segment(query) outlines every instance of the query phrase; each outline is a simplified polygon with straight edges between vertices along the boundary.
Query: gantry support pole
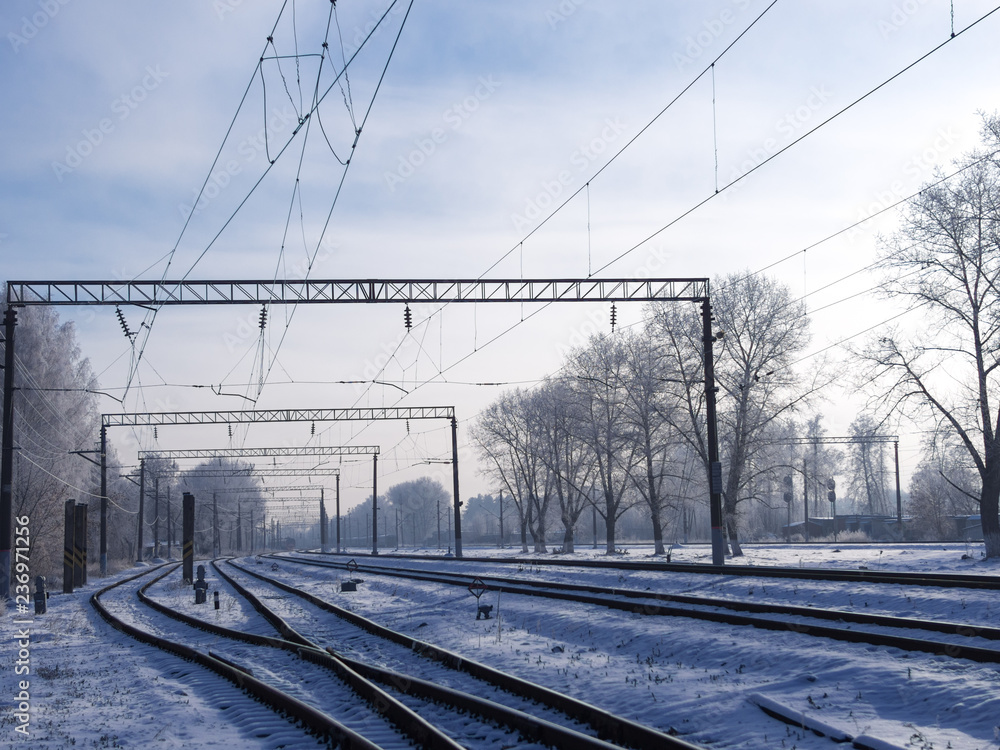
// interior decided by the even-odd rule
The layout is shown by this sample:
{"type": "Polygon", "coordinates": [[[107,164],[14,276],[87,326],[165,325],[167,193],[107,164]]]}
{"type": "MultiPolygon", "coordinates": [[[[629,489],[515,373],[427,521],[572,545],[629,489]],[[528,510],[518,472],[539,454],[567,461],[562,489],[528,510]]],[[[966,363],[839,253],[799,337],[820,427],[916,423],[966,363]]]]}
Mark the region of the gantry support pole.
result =
{"type": "Polygon", "coordinates": [[[320,538],[321,552],[326,553],[328,545],[327,528],[327,522],[325,504],[325,493],[324,488],[320,488],[320,538]]]}
{"type": "Polygon", "coordinates": [[[702,302],[706,412],[709,465],[710,513],[713,565],[725,565],[725,548],[722,530],[723,517],[722,508],[722,473],[719,449],[716,407],[716,396],[717,390],[714,377],[714,353],[713,344],[715,340],[712,330],[712,317],[710,300],[706,299],[702,302]]]}
{"type": "Polygon", "coordinates": [[[100,575],[104,578],[107,574],[107,520],[108,508],[107,485],[107,431],[103,423],[100,432],[100,495],[100,536],[99,543],[100,565],[100,575]]]}
{"type": "Polygon", "coordinates": [[[145,458],[140,458],[140,465],[139,503],[138,516],[137,543],[137,562],[141,563],[144,558],[143,551],[144,513],[145,491],[145,458]]]}
{"type": "Polygon", "coordinates": [[[372,556],[378,556],[377,525],[377,512],[378,508],[377,489],[377,467],[378,455],[373,455],[373,490],[372,497],[373,501],[372,506],[372,556]]]}
{"type": "Polygon", "coordinates": [[[458,448],[457,441],[457,420],[453,416],[451,421],[452,441],[453,486],[454,502],[455,554],[456,558],[462,558],[461,506],[463,502],[460,500],[459,481],[458,448]]]}

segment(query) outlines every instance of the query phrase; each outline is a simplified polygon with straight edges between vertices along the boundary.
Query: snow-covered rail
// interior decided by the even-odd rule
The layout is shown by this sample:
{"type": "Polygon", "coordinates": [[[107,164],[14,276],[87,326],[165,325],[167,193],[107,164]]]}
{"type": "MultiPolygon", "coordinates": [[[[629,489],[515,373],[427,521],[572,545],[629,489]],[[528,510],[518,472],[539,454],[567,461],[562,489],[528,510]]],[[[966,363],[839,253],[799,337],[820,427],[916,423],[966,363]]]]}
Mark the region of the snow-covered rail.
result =
{"type": "Polygon", "coordinates": [[[697,745],[615,715],[587,703],[495,669],[379,625],[370,620],[286,584],[228,561],[228,566],[237,570],[237,576],[227,575],[215,564],[217,572],[255,603],[255,607],[287,638],[302,638],[297,629],[308,630],[312,642],[320,638],[338,645],[327,649],[356,670],[384,684],[400,694],[453,705],[518,730],[522,734],[552,747],[587,748],[622,746],[671,750],[696,750],[697,745]],[[268,597],[274,604],[266,606],[254,591],[273,594],[277,588],[293,597],[268,597]],[[316,610],[337,615],[336,620],[317,616],[316,610]],[[371,660],[393,665],[392,669],[372,666],[371,660]],[[281,607],[281,617],[273,610],[281,607]],[[423,678],[412,676],[417,670],[423,678]],[[344,652],[358,655],[353,659],[344,652]]]}

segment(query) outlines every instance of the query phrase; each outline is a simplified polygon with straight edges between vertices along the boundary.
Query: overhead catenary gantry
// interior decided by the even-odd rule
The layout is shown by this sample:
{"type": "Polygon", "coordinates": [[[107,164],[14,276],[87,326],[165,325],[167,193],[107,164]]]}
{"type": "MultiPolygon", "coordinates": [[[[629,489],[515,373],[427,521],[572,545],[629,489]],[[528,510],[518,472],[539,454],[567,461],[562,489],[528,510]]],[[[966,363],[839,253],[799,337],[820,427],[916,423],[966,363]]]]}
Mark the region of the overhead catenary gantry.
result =
{"type": "MultiPolygon", "coordinates": [[[[37,281],[8,281],[4,327],[6,346],[3,397],[3,432],[0,450],[0,598],[9,598],[12,535],[13,417],[13,349],[17,307],[31,306],[112,306],[131,304],[155,308],[180,305],[416,303],[544,303],[686,301],[702,304],[709,486],[714,565],[724,565],[725,549],[722,534],[721,469],[718,446],[711,305],[708,278],[566,278],[562,279],[285,280],[37,281]]],[[[456,556],[461,556],[457,468],[454,474],[456,556]]],[[[101,525],[101,571],[106,574],[106,525],[101,525]]],[[[107,517],[107,488],[101,487],[102,519],[107,517]]],[[[453,462],[457,466],[457,446],[453,443],[453,462]]],[[[458,428],[452,416],[453,434],[458,428]]],[[[193,424],[176,420],[173,424],[193,424]]]]}
{"type": "MultiPolygon", "coordinates": [[[[881,444],[894,443],[895,490],[897,522],[901,530],[903,521],[900,471],[899,464],[899,435],[887,435],[871,434],[869,435],[835,436],[809,436],[770,441],[772,444],[793,445],[812,445],[815,452],[819,445],[866,444],[881,444]]],[[[806,509],[806,530],[808,535],[808,509],[806,509]]]]}
{"type": "MultiPolygon", "coordinates": [[[[379,446],[369,446],[350,445],[340,446],[264,447],[209,449],[191,449],[148,451],[139,451],[140,462],[146,458],[160,458],[168,460],[187,459],[305,457],[321,456],[368,455],[377,456],[380,451],[379,446]]],[[[340,553],[341,545],[341,516],[340,475],[339,470],[334,475],[336,479],[335,505],[336,509],[336,550],[340,553]]],[[[323,495],[320,499],[321,535],[321,546],[325,552],[326,547],[325,508],[323,495]]],[[[254,474],[260,476],[266,475],[262,469],[255,469],[254,474]]],[[[188,474],[192,476],[207,476],[203,474],[188,474]]],[[[274,492],[276,488],[265,488],[270,492],[274,492]]],[[[313,475],[324,476],[313,470],[313,475]]],[[[294,487],[281,489],[299,489],[294,487]]],[[[376,490],[373,486],[373,497],[376,490]]]]}
{"type": "Polygon", "coordinates": [[[280,447],[203,449],[158,450],[139,451],[139,457],[173,459],[233,458],[335,456],[352,455],[374,455],[379,453],[379,446],[351,446],[280,447]]]}
{"type": "MultiPolygon", "coordinates": [[[[106,494],[106,430],[112,426],[151,427],[174,425],[236,424],[288,422],[359,421],[438,419],[450,419],[452,436],[456,555],[460,557],[461,545],[460,506],[458,472],[457,423],[454,406],[432,406],[428,407],[408,407],[301,409],[121,413],[103,414],[100,439],[102,495],[106,494]]],[[[290,469],[269,467],[260,469],[245,468],[178,471],[189,476],[247,476],[252,474],[275,476],[339,476],[339,469],[290,469]]],[[[377,529],[377,474],[378,450],[371,446],[355,446],[356,454],[366,448],[365,455],[372,455],[373,464],[372,481],[373,529],[377,529]]],[[[106,512],[101,512],[101,539],[105,539],[106,512]]],[[[378,555],[377,534],[373,534],[372,555],[378,555]]],[[[339,511],[338,507],[338,547],[339,543],[339,511]]]]}

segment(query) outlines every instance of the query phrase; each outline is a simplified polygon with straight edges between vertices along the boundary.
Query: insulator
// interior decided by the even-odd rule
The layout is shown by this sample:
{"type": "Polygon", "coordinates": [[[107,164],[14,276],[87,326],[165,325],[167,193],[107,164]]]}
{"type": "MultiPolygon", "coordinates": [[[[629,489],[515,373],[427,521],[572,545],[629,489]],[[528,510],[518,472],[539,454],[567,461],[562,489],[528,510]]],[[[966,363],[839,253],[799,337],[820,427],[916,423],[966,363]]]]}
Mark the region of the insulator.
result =
{"type": "Polygon", "coordinates": [[[228,434],[229,438],[232,438],[232,425],[228,425],[228,434]]]}
{"type": "Polygon", "coordinates": [[[617,314],[616,307],[614,303],[612,303],[610,314],[610,319],[611,329],[613,333],[616,326],[617,318],[617,314]]]}
{"type": "Polygon", "coordinates": [[[311,424],[311,435],[315,435],[316,426],[314,420],[311,424]]]}
{"type": "Polygon", "coordinates": [[[410,433],[410,422],[407,418],[406,423],[406,431],[409,436],[410,433]]]}
{"type": "Polygon", "coordinates": [[[267,310],[265,305],[262,305],[259,317],[259,326],[260,330],[264,330],[266,326],[267,314],[267,310]]]}
{"type": "Polygon", "coordinates": [[[121,327],[126,337],[131,340],[134,334],[131,331],[128,325],[124,315],[120,308],[121,307],[116,306],[116,314],[121,327]]]}
{"type": "Polygon", "coordinates": [[[406,329],[409,330],[412,328],[412,312],[407,304],[404,310],[404,324],[406,329]]]}
{"type": "Polygon", "coordinates": [[[157,440],[158,438],[158,433],[157,428],[158,427],[154,426],[154,440],[157,440]]]}

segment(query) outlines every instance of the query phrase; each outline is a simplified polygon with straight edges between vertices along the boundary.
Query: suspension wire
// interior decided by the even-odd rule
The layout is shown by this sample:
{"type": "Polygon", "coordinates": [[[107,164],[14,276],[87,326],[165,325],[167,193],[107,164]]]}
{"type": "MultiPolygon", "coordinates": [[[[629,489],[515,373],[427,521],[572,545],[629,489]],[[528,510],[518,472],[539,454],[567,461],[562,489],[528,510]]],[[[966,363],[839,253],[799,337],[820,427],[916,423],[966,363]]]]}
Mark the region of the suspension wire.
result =
{"type": "MultiPolygon", "coordinates": [[[[720,52],[718,56],[694,78],[677,94],[644,126],[614,154],[593,174],[588,182],[594,180],[612,164],[662,116],[733,48],[763,17],[779,0],[773,0],[735,39],[720,52]]],[[[522,239],[519,244],[521,244],[539,230],[583,190],[582,186],[571,194],[527,234],[522,239]]],[[[517,248],[516,244],[483,272],[479,278],[483,277],[504,260],[517,248]]]]}
{"type": "Polygon", "coordinates": [[[714,169],[714,174],[715,192],[719,193],[718,172],[718,151],[717,128],[716,93],[715,68],[714,61],[711,66],[712,96],[712,111],[713,133],[714,169]]]}
{"type": "MultiPolygon", "coordinates": [[[[301,129],[301,125],[292,132],[290,138],[265,169],[263,173],[223,225],[212,238],[182,277],[181,281],[186,280],[239,212],[269,173],[273,165],[281,156],[301,129]]],[[[260,65],[259,60],[245,90],[240,102],[194,202],[194,206],[200,201],[214,169],[220,159],[224,147],[229,138],[258,73],[260,65]]],[[[159,308],[155,308],[146,314],[144,335],[135,362],[130,369],[128,380],[130,385],[141,361],[159,308]]],[[[165,281],[177,250],[194,214],[193,209],[186,219],[177,240],[168,255],[168,260],[160,281],[165,281]]],[[[350,66],[398,1],[394,0],[385,11],[347,62],[350,66]]],[[[310,112],[302,116],[310,118],[342,75],[346,74],[346,66],[322,95],[316,99],[310,112]]],[[[272,36],[287,5],[287,0],[284,0],[271,32],[272,36]]]]}
{"type": "MultiPolygon", "coordinates": [[[[373,109],[386,74],[393,57],[403,30],[406,25],[414,0],[410,0],[403,18],[374,90],[370,101],[360,124],[356,129],[354,141],[351,147],[351,154],[353,154],[361,134],[373,109]]],[[[309,272],[314,263],[332,219],[332,216],[345,182],[347,173],[352,159],[348,157],[329,210],[318,241],[309,265],[309,272]]],[[[277,345],[274,350],[275,354],[267,371],[268,377],[277,357],[277,353],[280,349],[287,335],[290,324],[299,306],[293,305],[288,320],[277,345]]],[[[398,351],[401,342],[396,349],[398,351]]],[[[328,93],[332,86],[327,89],[328,93]]],[[[318,108],[316,104],[313,109],[318,108]]],[[[305,277],[308,278],[308,271],[305,277]]]]}
{"type": "Polygon", "coordinates": [[[820,123],[726,184],[716,192],[706,197],[684,211],[666,224],[614,258],[597,270],[598,273],[611,266],[697,210],[721,193],[735,185],[831,122],[890,83],[910,70],[939,50],[998,11],[1000,6],[997,6],[960,31],[954,36],[942,42],[903,68],[820,123]]]}
{"type": "Polygon", "coordinates": [[[589,180],[586,184],[587,192],[586,192],[587,224],[587,258],[588,262],[587,267],[587,273],[588,279],[592,274],[592,256],[591,233],[591,213],[590,190],[590,184],[589,180]]]}

